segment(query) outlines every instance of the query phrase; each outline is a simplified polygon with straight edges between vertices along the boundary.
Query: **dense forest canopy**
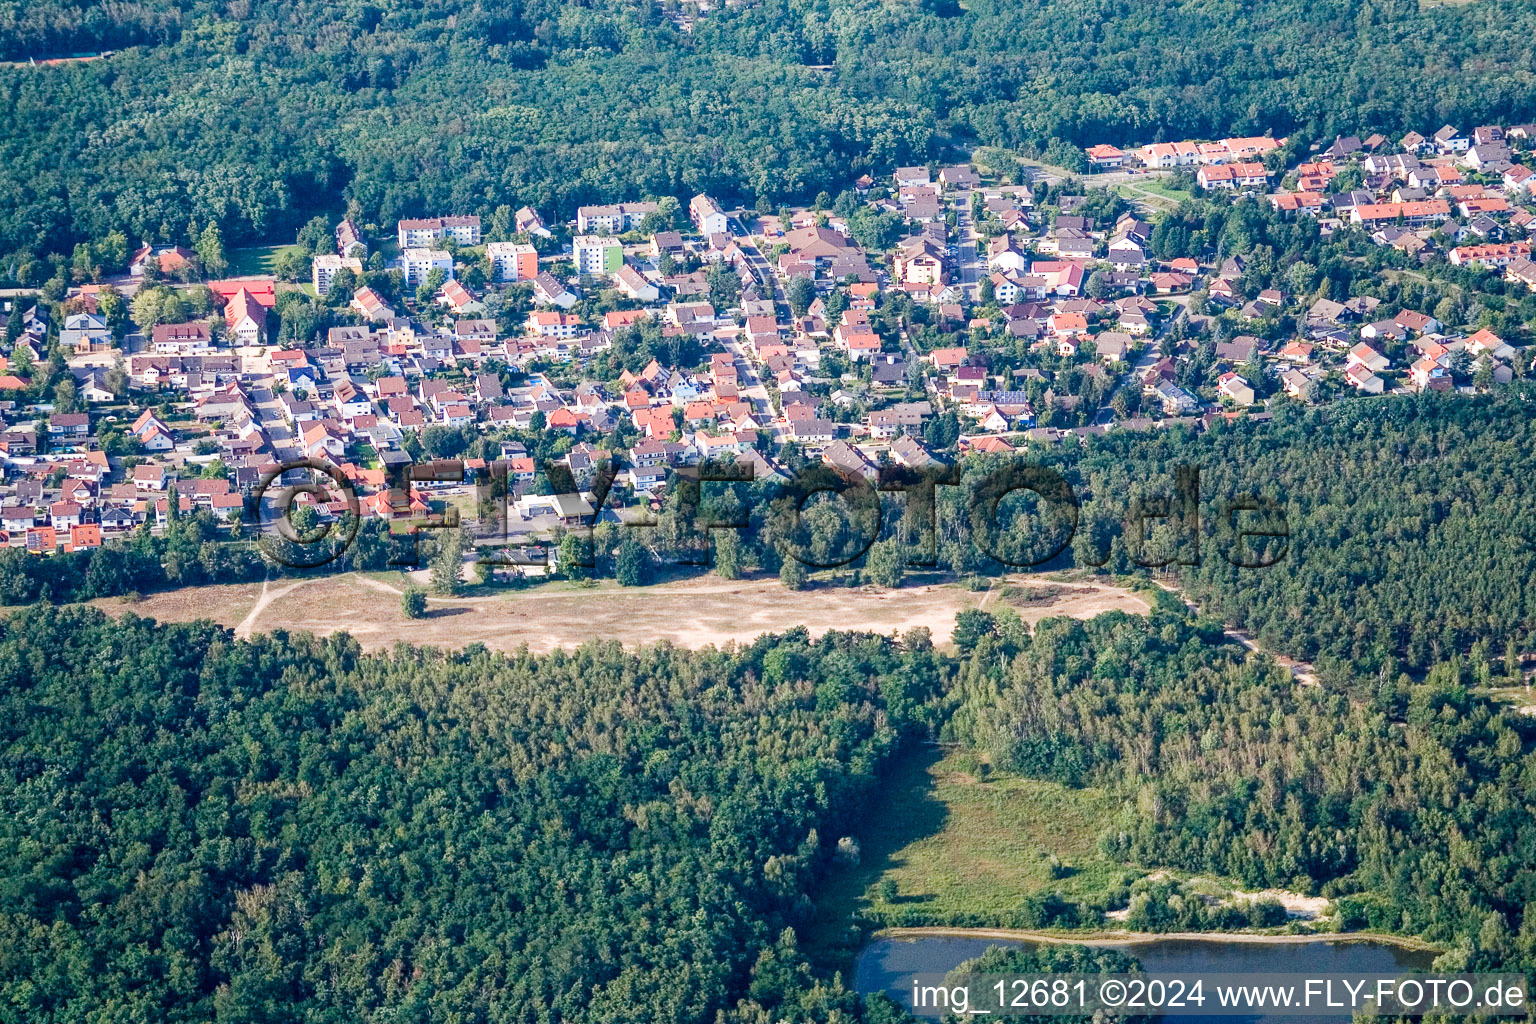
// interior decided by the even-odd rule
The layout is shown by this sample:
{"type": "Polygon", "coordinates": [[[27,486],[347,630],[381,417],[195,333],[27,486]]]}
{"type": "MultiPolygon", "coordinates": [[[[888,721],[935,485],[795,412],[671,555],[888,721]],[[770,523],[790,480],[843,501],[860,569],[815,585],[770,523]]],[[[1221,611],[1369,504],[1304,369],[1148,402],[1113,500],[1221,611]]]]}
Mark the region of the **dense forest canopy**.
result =
{"type": "Polygon", "coordinates": [[[943,156],[946,142],[980,142],[1040,152],[1067,144],[1276,131],[1432,130],[1440,124],[1536,120],[1536,2],[1422,6],[1415,0],[1158,0],[984,0],[966,5],[859,0],[777,0],[711,12],[686,34],[655,3],[614,0],[463,3],[159,0],[108,4],[12,0],[0,5],[0,58],[16,60],[113,48],[111,59],[53,67],[0,67],[0,97],[11,119],[0,139],[0,252],[58,253],[114,230],[171,242],[213,218],[234,243],[285,235],[318,210],[339,211],[349,198],[380,223],[429,212],[491,212],[497,205],[531,203],[550,215],[569,215],[578,203],[707,190],[724,198],[775,201],[841,188],[860,171],[943,156]]]}
{"type": "MultiPolygon", "coordinates": [[[[1212,429],[1118,430],[1080,444],[1035,445],[1010,456],[965,456],[947,485],[935,487],[936,518],[923,513],[922,504],[887,492],[879,537],[859,527],[858,496],[810,505],[799,521],[811,538],[801,544],[780,528],[775,486],[712,487],[701,507],[703,518],[730,522],[745,508],[756,528],[730,547],[731,566],[780,571],[796,550],[809,561],[865,542],[869,551],[851,567],[885,586],[900,585],[903,564],[922,559],[960,576],[999,576],[1018,569],[1100,568],[1122,576],[1155,573],[1223,621],[1251,631],[1266,648],[1316,662],[1325,679],[1408,668],[1418,673],[1480,643],[1494,656],[1536,650],[1536,530],[1536,431],[1530,414],[1536,393],[1522,386],[1478,396],[1423,394],[1308,407],[1281,402],[1271,420],[1217,421],[1212,429]],[[1021,491],[996,504],[996,516],[978,516],[977,496],[1017,466],[1058,472],[1077,502],[1075,529],[1063,511],[1021,491]],[[1198,504],[1186,510],[1178,486],[1180,470],[1198,477],[1198,504]],[[1283,531],[1284,539],[1239,538],[1238,531],[1283,531]],[[1232,515],[1238,501],[1267,507],[1232,515]],[[1059,557],[1045,559],[1071,537],[1059,557]]],[[[654,540],[660,550],[682,545],[683,530],[661,530],[654,540]]],[[[663,514],[663,527],[674,526],[676,502],[663,514]]],[[[715,537],[716,565],[725,542],[715,537]]]]}
{"type": "Polygon", "coordinates": [[[592,647],[542,658],[493,656],[476,647],[453,655],[402,648],[393,657],[363,656],[351,638],[268,637],[242,644],[208,623],[172,627],[38,605],[0,627],[0,1018],[33,1023],[111,1019],[175,1022],[598,1021],[708,1022],[748,991],[768,1006],[792,995],[789,1016],[830,1021],[856,1001],[838,985],[798,985],[804,966],[780,932],[807,916],[809,882],[837,857],[844,824],[937,687],[942,666],[923,636],[905,646],[874,636],[780,636],[734,653],[592,647]]]}
{"type": "MultiPolygon", "coordinates": [[[[1283,885],[1337,898],[1343,925],[1422,933],[1449,945],[1450,968],[1516,968],[1536,962],[1531,786],[1536,770],[1528,724],[1470,691],[1488,665],[1458,658],[1412,678],[1360,679],[1350,695],[1298,684],[1267,657],[1246,651],[1169,599],[1150,615],[1046,620],[1031,634],[1005,606],[969,612],[958,656],[935,651],[922,630],[901,638],[832,633],[813,643],[799,630],[727,652],[592,646],[542,657],[397,648],[389,655],[363,655],[353,639],[273,634],[245,642],[208,623],[173,626],[39,604],[0,623],[0,1016],[34,1024],[119,1019],[202,1022],[570,1021],[891,1024],[902,1017],[880,998],[862,1002],[799,953],[795,929],[811,921],[819,877],[854,861],[872,790],[903,745],[938,734],[1005,771],[1116,793],[1120,810],[1099,823],[1101,850],[1125,863],[1223,875],[1250,886],[1283,885]]],[[[1128,891],[1132,927],[1159,932],[1192,926],[1192,903],[1156,883],[1128,891]]]]}
{"type": "MultiPolygon", "coordinates": [[[[1079,562],[1099,557],[1088,542],[1121,532],[1132,499],[1171,494],[1178,465],[1199,466],[1202,499],[1200,565],[1168,567],[1209,613],[1253,631],[1269,649],[1394,674],[1393,661],[1421,670],[1481,642],[1496,654],[1536,647],[1536,595],[1528,584],[1536,570],[1536,521],[1532,515],[1532,395],[1517,390],[1478,398],[1424,396],[1369,403],[1339,403],[1315,409],[1285,406],[1270,423],[1235,423],[1196,437],[1180,432],[1111,436],[1080,454],[1067,453],[1061,464],[1083,488],[1086,529],[1075,550],[1079,562]],[[1269,498],[1284,508],[1289,538],[1285,558],[1269,568],[1238,568],[1222,552],[1234,543],[1222,515],[1224,503],[1245,494],[1269,498]]],[[[1147,559],[1165,560],[1188,549],[1171,536],[1141,549],[1147,559]]]]}
{"type": "MultiPolygon", "coordinates": [[[[1339,897],[1345,925],[1419,932],[1455,947],[1453,969],[1536,962],[1536,874],[1531,868],[1536,839],[1531,799],[1536,770],[1528,723],[1469,692],[1491,669],[1484,661],[1455,659],[1432,668],[1423,682],[1387,676],[1351,696],[1297,683],[1287,671],[1223,638],[1218,627],[1108,613],[1087,622],[1060,619],[1044,622],[1018,654],[1008,658],[1006,637],[984,633],[959,686],[960,705],[948,727],[950,737],[986,753],[998,767],[1073,785],[1102,785],[1135,796],[1099,838],[1101,849],[1131,861],[1232,877],[1252,888],[1280,886],[1339,897]]],[[[1133,909],[1132,927],[1169,931],[1180,925],[1175,905],[1133,909]]]]}

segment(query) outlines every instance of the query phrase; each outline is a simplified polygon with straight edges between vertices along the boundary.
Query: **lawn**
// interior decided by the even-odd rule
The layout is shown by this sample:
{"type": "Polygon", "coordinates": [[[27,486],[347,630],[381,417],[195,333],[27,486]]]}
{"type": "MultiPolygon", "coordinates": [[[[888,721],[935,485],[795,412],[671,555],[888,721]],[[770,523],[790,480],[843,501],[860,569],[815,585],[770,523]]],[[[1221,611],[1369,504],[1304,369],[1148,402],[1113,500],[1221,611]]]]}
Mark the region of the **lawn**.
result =
{"type": "Polygon", "coordinates": [[[269,246],[234,249],[229,254],[229,277],[274,276],[274,262],[283,251],[299,249],[297,245],[275,245],[269,246]]]}
{"type": "Polygon", "coordinates": [[[1161,209],[1174,209],[1183,201],[1191,197],[1191,193],[1169,187],[1156,178],[1148,177],[1117,186],[1117,193],[1129,201],[1140,201],[1161,209]]]}
{"type": "Polygon", "coordinates": [[[1153,193],[1175,201],[1181,201],[1191,198],[1192,192],[1173,188],[1164,182],[1161,178],[1150,176],[1136,179],[1132,184],[1134,188],[1153,193]]]}
{"type": "Polygon", "coordinates": [[[956,755],[929,750],[910,755],[885,784],[877,804],[854,835],[861,847],[860,865],[835,871],[826,881],[818,904],[818,919],[808,936],[808,944],[823,962],[836,962],[851,954],[855,935],[849,924],[856,915],[889,919],[894,911],[909,924],[1000,924],[1025,896],[1052,889],[1073,900],[1111,888],[1127,872],[1142,873],[1101,856],[1096,849],[1097,836],[1120,814],[1121,800],[1103,790],[1073,788],[999,773],[981,779],[956,755]],[[887,881],[896,883],[894,902],[881,895],[887,881]]]}

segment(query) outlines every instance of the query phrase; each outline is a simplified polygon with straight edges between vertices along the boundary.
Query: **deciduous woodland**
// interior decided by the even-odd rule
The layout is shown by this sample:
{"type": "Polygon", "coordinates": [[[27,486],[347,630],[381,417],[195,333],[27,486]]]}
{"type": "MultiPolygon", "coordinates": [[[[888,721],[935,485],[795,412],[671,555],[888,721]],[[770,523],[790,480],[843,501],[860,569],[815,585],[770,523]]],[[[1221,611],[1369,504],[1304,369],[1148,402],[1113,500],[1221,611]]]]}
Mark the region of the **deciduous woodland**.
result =
{"type": "Polygon", "coordinates": [[[529,0],[504,4],[157,0],[112,5],[45,0],[0,6],[0,59],[18,61],[113,49],[110,59],[61,66],[0,68],[0,99],[9,115],[0,150],[0,251],[43,257],[110,234],[170,239],[214,219],[233,242],[288,234],[340,191],[380,223],[424,209],[488,213],[505,202],[567,215],[578,203],[700,192],[774,202],[838,190],[856,175],[934,156],[951,140],[1006,146],[1079,162],[1078,146],[1100,141],[1377,129],[1397,133],[1447,121],[1479,124],[1528,119],[1536,104],[1531,75],[1536,11],[1529,3],[1422,5],[1417,0],[1130,3],[1123,0],[989,0],[960,7],[946,0],[775,0],[712,11],[683,33],[663,3],[529,0]]]}
{"type": "MultiPolygon", "coordinates": [[[[1339,898],[1344,924],[1416,932],[1450,945],[1458,965],[1519,967],[1533,962],[1530,786],[1536,768],[1523,724],[1467,690],[1479,663],[1452,659],[1424,680],[1360,678],[1345,689],[1306,687],[1173,606],[1144,619],[1113,613],[1087,623],[1049,620],[1032,636],[1010,616],[971,612],[958,654],[938,653],[920,631],[898,639],[834,633],[813,644],[794,632],[728,652],[592,647],[542,657],[398,650],[363,656],[353,641],[278,634],[243,642],[208,624],[177,626],[38,605],[0,626],[0,994],[15,1020],[62,1022],[128,1017],[172,1021],[719,1021],[900,1019],[887,1001],[862,1002],[798,951],[796,930],[813,916],[819,880],[857,857],[861,810],[895,757],[940,734],[1028,776],[1112,786],[1125,800],[1099,842],[1128,860],[1316,891],[1339,898]]],[[[1190,925],[1193,908],[1175,894],[1142,891],[1132,910],[1152,931],[1190,925]]],[[[1103,907],[1071,907],[1071,919],[1091,922],[1103,907]]]]}
{"type": "Polygon", "coordinates": [[[804,966],[767,952],[809,907],[807,894],[880,768],[938,693],[942,663],[930,649],[903,650],[881,637],[841,637],[814,646],[788,635],[733,654],[591,648],[541,659],[399,650],[394,657],[362,657],[352,641],[276,636],[239,644],[210,626],[168,627],[40,607],[10,620],[4,634],[0,851],[0,975],[7,1012],[27,1021],[82,1021],[109,1016],[173,1021],[540,1020],[706,1021],[756,988],[801,1001],[820,1017],[854,1001],[841,987],[800,982],[804,966]]]}

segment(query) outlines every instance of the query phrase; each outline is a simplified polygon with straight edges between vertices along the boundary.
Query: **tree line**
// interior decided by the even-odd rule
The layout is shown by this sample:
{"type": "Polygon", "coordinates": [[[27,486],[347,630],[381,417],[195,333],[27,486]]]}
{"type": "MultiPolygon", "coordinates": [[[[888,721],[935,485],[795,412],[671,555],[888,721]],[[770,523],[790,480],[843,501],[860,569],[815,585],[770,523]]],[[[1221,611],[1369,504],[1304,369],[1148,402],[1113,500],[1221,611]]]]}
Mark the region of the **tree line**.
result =
{"type": "MultiPolygon", "coordinates": [[[[1484,662],[1509,661],[1536,649],[1536,597],[1524,583],[1536,570],[1528,481],[1535,472],[1528,382],[1482,395],[1397,396],[1312,407],[1282,402],[1270,420],[1216,421],[1210,430],[1115,431],[1080,444],[1036,445],[1010,456],[967,455],[931,490],[910,482],[904,491],[877,491],[873,483],[839,479],[793,444],[781,454],[795,485],[775,478],[672,487],[646,525],[568,532],[554,539],[578,574],[622,575],[634,584],[662,567],[706,569],[726,578],[775,573],[789,587],[872,583],[897,588],[913,574],[939,572],[982,584],[1007,572],[1079,568],[1175,583],[1208,613],[1251,632],[1266,648],[1314,662],[1324,678],[1376,671],[1418,673],[1480,645],[1484,662]],[[1062,492],[997,491],[1039,469],[1055,475],[1062,492]],[[817,481],[832,486],[795,507],[817,481]]],[[[263,556],[277,540],[223,527],[188,505],[160,534],[145,527],[100,549],[42,559],[16,549],[0,552],[0,603],[73,600],[288,572],[305,559],[263,556]]],[[[371,570],[429,559],[435,547],[368,515],[349,548],[319,571],[371,570]]],[[[412,448],[417,459],[497,455],[494,444],[471,433],[432,427],[412,448]]],[[[520,432],[541,468],[570,448],[569,435],[520,432]]],[[[554,487],[541,471],[533,487],[547,493],[554,487]]],[[[480,495],[486,501],[506,500],[494,487],[480,495]]]]}
{"type": "Polygon", "coordinates": [[[404,8],[367,2],[156,0],[111,5],[39,0],[0,18],[0,58],[15,60],[113,48],[111,59],[51,67],[0,67],[0,96],[12,118],[0,141],[0,268],[8,280],[34,286],[67,273],[77,243],[100,243],[113,234],[193,247],[212,221],[233,245],[270,241],[350,202],[387,233],[396,217],[534,205],[548,216],[569,216],[578,204],[707,192],[769,211],[901,164],[952,159],[951,142],[997,146],[1077,167],[1081,145],[1272,132],[1313,140],[1333,133],[1527,121],[1536,116],[1536,93],[1521,72],[1532,64],[1533,12],[1506,4],[1490,19],[1479,6],[1287,0],[1256,7],[1181,2],[1152,6],[1109,0],[890,5],[864,0],[777,1],[709,12],[690,33],[678,30],[662,4],[525,0],[489,7],[444,1],[404,8]]]}

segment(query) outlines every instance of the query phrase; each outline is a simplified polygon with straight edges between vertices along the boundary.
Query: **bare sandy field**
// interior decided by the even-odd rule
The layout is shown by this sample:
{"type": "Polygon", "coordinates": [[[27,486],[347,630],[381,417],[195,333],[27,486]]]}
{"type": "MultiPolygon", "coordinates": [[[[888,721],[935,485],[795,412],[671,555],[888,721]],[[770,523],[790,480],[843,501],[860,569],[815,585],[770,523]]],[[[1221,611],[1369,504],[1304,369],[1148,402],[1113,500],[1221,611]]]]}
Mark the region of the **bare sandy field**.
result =
{"type": "Polygon", "coordinates": [[[759,635],[804,625],[815,635],[835,629],[888,633],[924,625],[939,643],[950,638],[957,613],[967,608],[1012,604],[1027,623],[1061,614],[1085,619],[1114,608],[1138,615],[1149,610],[1148,602],[1129,591],[1095,582],[1013,581],[1008,588],[976,593],[954,585],[910,586],[892,591],[827,586],[801,592],[788,591],[775,580],[727,581],[707,577],[631,590],[608,584],[583,589],[558,585],[472,598],[429,598],[429,616],[415,621],[402,615],[397,585],[358,574],[298,581],[191,588],[150,595],[136,602],[109,599],[93,602],[111,614],[133,613],[167,622],[209,618],[245,637],[256,631],[350,632],[368,649],[386,648],[398,641],[455,648],[478,642],[494,650],[530,649],[539,653],[596,639],[614,639],[628,646],[665,641],[692,649],[753,641],[759,635]]]}

